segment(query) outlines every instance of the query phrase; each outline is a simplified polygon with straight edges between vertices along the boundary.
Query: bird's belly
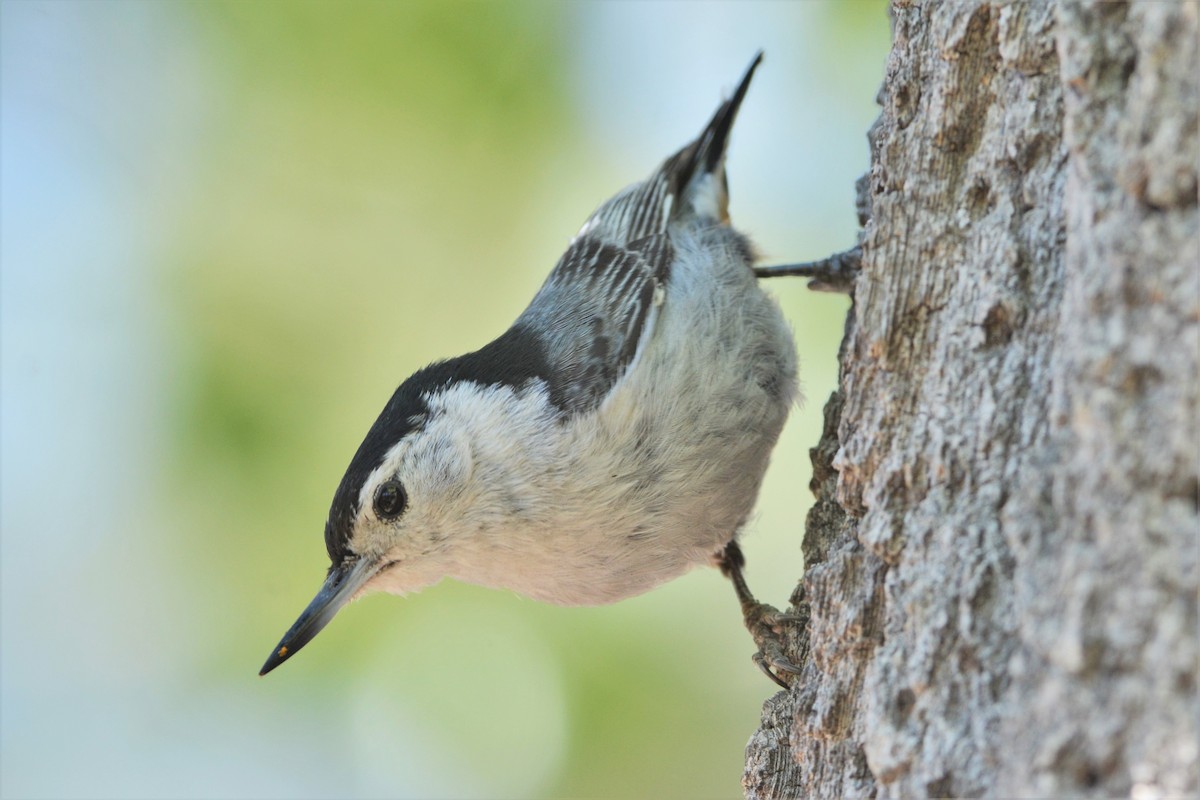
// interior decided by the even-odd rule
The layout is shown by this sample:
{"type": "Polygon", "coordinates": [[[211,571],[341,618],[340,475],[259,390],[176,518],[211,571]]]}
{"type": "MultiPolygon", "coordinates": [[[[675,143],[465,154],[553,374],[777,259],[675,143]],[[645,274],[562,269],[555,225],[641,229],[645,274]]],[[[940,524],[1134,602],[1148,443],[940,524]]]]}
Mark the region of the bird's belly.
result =
{"type": "Polygon", "coordinates": [[[494,588],[511,590],[536,600],[567,606],[607,604],[641,594],[684,573],[699,564],[708,563],[723,543],[732,537],[732,532],[712,529],[698,536],[698,531],[669,526],[619,526],[599,524],[590,528],[561,529],[543,532],[527,531],[527,547],[507,547],[501,552],[492,552],[487,559],[470,565],[452,576],[464,581],[494,588]]]}
{"type": "Polygon", "coordinates": [[[571,468],[573,479],[559,483],[555,493],[525,507],[543,509],[491,539],[491,549],[473,553],[469,563],[464,563],[454,576],[476,584],[509,589],[538,600],[563,605],[599,605],[641,594],[710,560],[738,531],[753,508],[773,437],[744,435],[727,445],[721,458],[702,463],[693,462],[687,435],[655,443],[652,435],[642,446],[649,452],[634,458],[614,458],[601,474],[580,463],[571,468]]]}

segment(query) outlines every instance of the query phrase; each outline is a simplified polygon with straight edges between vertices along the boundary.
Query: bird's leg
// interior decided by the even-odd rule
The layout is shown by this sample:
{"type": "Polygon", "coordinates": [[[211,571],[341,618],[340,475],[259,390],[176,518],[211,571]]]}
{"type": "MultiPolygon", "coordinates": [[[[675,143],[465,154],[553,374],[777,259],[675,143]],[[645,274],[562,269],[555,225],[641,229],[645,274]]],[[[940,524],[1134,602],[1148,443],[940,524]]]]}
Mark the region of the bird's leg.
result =
{"type": "Polygon", "coordinates": [[[765,674],[786,690],[789,686],[782,676],[797,676],[801,671],[784,653],[782,638],[784,624],[799,621],[798,617],[782,613],[772,606],[758,602],[750,592],[743,576],[744,556],[736,541],[732,540],[713,558],[722,573],[731,579],[741,606],[746,626],[749,631],[758,650],[753,657],[754,661],[765,674]]]}
{"type": "Polygon", "coordinates": [[[757,278],[791,276],[811,278],[807,288],[818,291],[835,292],[848,294],[852,292],[854,281],[859,272],[861,263],[861,248],[857,246],[818,261],[753,268],[757,278]]]}

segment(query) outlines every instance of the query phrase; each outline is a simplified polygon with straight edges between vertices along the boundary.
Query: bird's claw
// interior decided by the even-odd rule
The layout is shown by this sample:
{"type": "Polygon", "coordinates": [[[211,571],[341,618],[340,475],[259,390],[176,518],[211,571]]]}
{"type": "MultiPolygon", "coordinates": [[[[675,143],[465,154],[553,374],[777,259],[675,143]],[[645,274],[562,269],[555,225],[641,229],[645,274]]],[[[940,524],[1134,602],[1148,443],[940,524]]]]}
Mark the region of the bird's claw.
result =
{"type": "Polygon", "coordinates": [[[758,650],[751,658],[761,671],[782,688],[789,689],[791,685],[783,676],[792,677],[800,674],[801,669],[789,659],[784,651],[784,626],[802,621],[799,615],[780,612],[772,606],[756,602],[743,608],[745,623],[758,650]]]}
{"type": "Polygon", "coordinates": [[[714,558],[715,563],[732,582],[742,610],[745,624],[757,648],[752,660],[773,681],[784,689],[791,688],[785,678],[800,675],[801,669],[785,654],[786,629],[807,625],[807,616],[791,613],[782,613],[772,606],[756,601],[745,582],[743,572],[745,560],[740,548],[735,540],[731,540],[714,558]]]}

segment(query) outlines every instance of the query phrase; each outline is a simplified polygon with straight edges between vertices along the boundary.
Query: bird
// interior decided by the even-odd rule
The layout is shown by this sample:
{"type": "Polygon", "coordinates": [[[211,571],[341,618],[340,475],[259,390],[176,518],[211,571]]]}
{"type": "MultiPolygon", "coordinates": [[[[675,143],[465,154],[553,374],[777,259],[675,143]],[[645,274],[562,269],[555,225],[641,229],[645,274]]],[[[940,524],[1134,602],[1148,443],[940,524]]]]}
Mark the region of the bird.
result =
{"type": "Polygon", "coordinates": [[[732,127],[763,54],[759,50],[734,90],[695,139],[667,158],[645,179],[618,192],[589,215],[533,298],[511,327],[475,352],[430,364],[399,384],[359,446],[333,496],[323,535],[331,565],[318,593],[277,645],[259,672],[265,676],[311,641],[349,601],[374,591],[408,595],[448,577],[564,606],[603,605],[641,594],[702,564],[715,565],[731,579],[762,670],[784,688],[799,670],[786,655],[779,633],[790,617],[755,599],[747,587],[738,537],[754,507],[773,448],[800,391],[794,335],[777,302],[758,285],[757,277],[798,272],[756,268],[756,248],[730,221],[726,157],[732,127]]]}

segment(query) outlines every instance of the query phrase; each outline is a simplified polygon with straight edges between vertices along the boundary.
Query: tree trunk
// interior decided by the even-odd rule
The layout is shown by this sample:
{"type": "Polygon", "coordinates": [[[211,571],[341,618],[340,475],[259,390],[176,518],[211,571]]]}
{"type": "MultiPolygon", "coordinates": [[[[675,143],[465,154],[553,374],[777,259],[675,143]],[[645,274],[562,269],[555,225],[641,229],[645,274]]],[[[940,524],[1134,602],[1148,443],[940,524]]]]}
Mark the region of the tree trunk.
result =
{"type": "Polygon", "coordinates": [[[803,675],[764,706],[762,726],[749,743],[744,784],[748,797],[1099,796],[1175,797],[1200,792],[1197,683],[1200,565],[1200,219],[1197,203],[1198,11],[1196,2],[1089,3],[897,2],[893,6],[894,43],[881,96],[883,111],[870,136],[873,163],[861,188],[863,263],[842,349],[840,387],[826,406],[826,433],[813,453],[815,503],[803,542],[806,570],[792,603],[805,623],[788,632],[803,675]]]}

